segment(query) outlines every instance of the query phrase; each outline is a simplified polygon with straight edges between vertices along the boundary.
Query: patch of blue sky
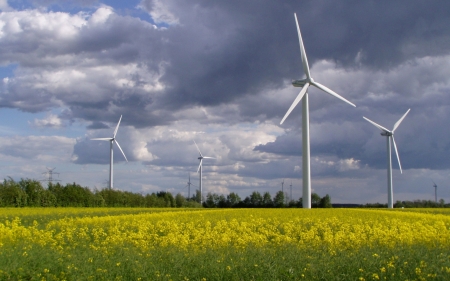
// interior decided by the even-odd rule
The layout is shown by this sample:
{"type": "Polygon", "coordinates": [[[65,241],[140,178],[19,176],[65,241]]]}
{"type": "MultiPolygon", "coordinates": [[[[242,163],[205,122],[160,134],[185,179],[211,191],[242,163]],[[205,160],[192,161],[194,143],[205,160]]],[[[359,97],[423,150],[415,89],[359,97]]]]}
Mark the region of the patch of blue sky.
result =
{"type": "Polygon", "coordinates": [[[8,77],[12,77],[14,76],[14,72],[18,65],[19,64],[14,63],[12,64],[7,65],[3,66],[0,66],[0,79],[2,79],[8,77]]]}
{"type": "Polygon", "coordinates": [[[144,9],[139,8],[140,0],[133,0],[125,1],[121,0],[81,1],[65,1],[61,2],[55,1],[48,1],[41,4],[47,3],[47,6],[37,6],[34,1],[24,0],[19,1],[9,1],[8,3],[10,7],[16,10],[21,10],[39,8],[44,8],[49,11],[58,12],[64,12],[72,14],[77,14],[81,12],[85,12],[92,13],[102,5],[106,5],[112,7],[117,15],[128,16],[139,18],[139,19],[150,23],[160,28],[168,28],[170,25],[166,23],[156,23],[150,15],[144,9]]]}
{"type": "Polygon", "coordinates": [[[71,124],[63,124],[66,125],[59,128],[45,127],[38,127],[33,124],[35,120],[45,119],[50,114],[58,115],[60,110],[56,110],[53,112],[45,112],[33,113],[23,112],[16,109],[4,108],[0,108],[0,136],[27,136],[31,135],[48,136],[63,136],[73,138],[83,137],[86,132],[86,124],[75,122],[71,124]]]}

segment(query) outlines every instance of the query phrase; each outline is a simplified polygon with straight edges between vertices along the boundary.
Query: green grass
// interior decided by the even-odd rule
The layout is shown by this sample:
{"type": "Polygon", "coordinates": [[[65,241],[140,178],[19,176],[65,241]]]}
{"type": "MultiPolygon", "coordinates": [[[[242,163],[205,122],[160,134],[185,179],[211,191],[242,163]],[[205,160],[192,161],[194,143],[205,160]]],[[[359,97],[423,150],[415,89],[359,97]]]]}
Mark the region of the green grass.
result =
{"type": "Polygon", "coordinates": [[[64,253],[35,246],[31,249],[20,247],[4,247],[0,255],[0,280],[7,280],[68,280],[200,280],[204,279],[209,280],[450,280],[450,257],[448,249],[434,248],[430,249],[421,246],[374,249],[364,248],[354,251],[342,251],[331,254],[325,249],[300,250],[294,247],[249,248],[242,250],[231,248],[219,250],[206,250],[200,253],[182,251],[172,248],[160,248],[144,254],[138,249],[124,245],[105,254],[86,248],[76,248],[64,253]]]}

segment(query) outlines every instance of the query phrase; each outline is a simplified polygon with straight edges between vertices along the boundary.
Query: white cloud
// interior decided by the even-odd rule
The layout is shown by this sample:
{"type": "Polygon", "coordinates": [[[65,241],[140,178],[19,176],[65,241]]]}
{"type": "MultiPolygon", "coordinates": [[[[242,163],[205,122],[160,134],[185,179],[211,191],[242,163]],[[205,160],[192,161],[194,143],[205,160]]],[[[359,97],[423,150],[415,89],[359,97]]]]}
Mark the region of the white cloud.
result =
{"type": "Polygon", "coordinates": [[[143,0],[138,7],[148,12],[155,22],[155,23],[160,24],[167,24],[172,25],[179,24],[179,20],[170,10],[169,6],[166,1],[156,0],[143,0]]]}
{"type": "Polygon", "coordinates": [[[51,128],[60,128],[66,126],[62,123],[64,122],[57,116],[53,114],[49,114],[43,119],[34,119],[34,121],[32,122],[28,122],[32,125],[39,128],[46,128],[44,127],[51,128]]]}

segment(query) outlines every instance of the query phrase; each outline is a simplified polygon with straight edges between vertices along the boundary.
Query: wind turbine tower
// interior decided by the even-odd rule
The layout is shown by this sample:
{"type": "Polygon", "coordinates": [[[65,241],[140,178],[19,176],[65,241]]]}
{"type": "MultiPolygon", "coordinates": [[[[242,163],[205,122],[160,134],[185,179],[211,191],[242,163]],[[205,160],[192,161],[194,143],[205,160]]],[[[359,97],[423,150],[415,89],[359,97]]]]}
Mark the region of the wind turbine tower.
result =
{"type": "Polygon", "coordinates": [[[292,182],[291,180],[290,189],[290,201],[293,200],[292,197],[292,182]]]}
{"type": "Polygon", "coordinates": [[[204,157],[200,151],[200,150],[195,141],[194,142],[194,143],[199,153],[199,155],[198,159],[200,163],[199,164],[198,168],[197,173],[199,173],[199,180],[200,198],[200,204],[202,204],[202,168],[202,163],[203,159],[214,159],[216,158],[205,156],[204,157]]]}
{"type": "Polygon", "coordinates": [[[114,131],[113,136],[112,138],[94,138],[90,140],[96,140],[109,141],[110,143],[110,162],[109,181],[109,189],[113,189],[113,144],[115,143],[122,153],[126,161],[128,162],[127,158],[126,157],[117,140],[116,141],[116,136],[122,117],[122,115],[121,115],[118,123],[114,131]]]}
{"type": "Polygon", "coordinates": [[[433,186],[435,189],[435,201],[437,204],[437,185],[433,180],[433,186]]]}
{"type": "Polygon", "coordinates": [[[388,208],[393,208],[393,191],[392,174],[391,143],[393,143],[399,165],[400,171],[402,174],[402,169],[400,160],[397,148],[394,137],[394,133],[395,131],[406,116],[410,110],[409,108],[406,113],[394,124],[392,131],[389,130],[376,123],[365,117],[362,117],[366,120],[382,131],[381,135],[386,137],[387,141],[387,162],[388,170],[387,168],[388,191],[388,208]]]}
{"type": "Polygon", "coordinates": [[[191,185],[196,186],[194,185],[190,182],[190,172],[189,174],[189,179],[186,186],[184,187],[188,187],[188,198],[187,196],[189,202],[190,199],[190,187],[191,185]]]}
{"type": "Polygon", "coordinates": [[[303,197],[303,208],[311,209],[311,190],[310,155],[310,146],[309,123],[309,99],[307,91],[309,86],[313,86],[355,107],[355,105],[325,86],[315,81],[311,76],[304,46],[296,14],[294,14],[296,23],[299,40],[301,57],[304,71],[306,78],[299,80],[293,80],[291,84],[295,87],[302,87],[302,89],[281,121],[280,124],[282,124],[299,102],[302,100],[302,159],[303,197]]]}

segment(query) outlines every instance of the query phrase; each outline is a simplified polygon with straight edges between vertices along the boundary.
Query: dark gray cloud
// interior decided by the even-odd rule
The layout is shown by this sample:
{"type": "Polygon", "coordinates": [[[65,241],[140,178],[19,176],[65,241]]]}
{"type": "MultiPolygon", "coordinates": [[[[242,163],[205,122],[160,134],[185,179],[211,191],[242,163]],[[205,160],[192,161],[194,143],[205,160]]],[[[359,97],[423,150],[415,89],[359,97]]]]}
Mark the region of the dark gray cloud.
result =
{"type": "MultiPolygon", "coordinates": [[[[449,169],[450,163],[445,156],[449,154],[450,144],[445,122],[449,117],[450,72],[448,3],[444,1],[350,1],[337,3],[326,1],[203,1],[142,1],[137,10],[129,13],[118,3],[113,12],[96,1],[75,1],[69,6],[50,0],[34,0],[33,5],[41,9],[20,9],[20,3],[13,7],[19,10],[1,13],[0,62],[2,66],[15,66],[12,74],[0,82],[0,107],[16,108],[22,111],[39,112],[61,109],[58,117],[63,124],[84,123],[88,130],[87,136],[74,145],[73,156],[77,164],[109,164],[109,143],[90,141],[89,137],[110,137],[120,115],[124,116],[118,138],[130,161],[140,161],[161,175],[182,175],[197,168],[197,153],[191,139],[197,139],[205,152],[219,156],[216,161],[208,164],[210,178],[221,188],[226,186],[224,178],[230,179],[228,186],[252,188],[244,179],[248,177],[259,186],[280,177],[301,178],[301,106],[295,109],[283,125],[276,127],[300,89],[290,86],[290,80],[302,78],[303,74],[293,12],[297,13],[313,77],[357,105],[356,109],[316,89],[310,89],[311,151],[313,176],[321,188],[325,188],[340,178],[349,183],[369,177],[372,186],[379,178],[370,175],[372,168],[382,171],[386,166],[385,139],[381,138],[377,129],[362,119],[363,115],[389,128],[409,108],[413,109],[397,132],[396,139],[404,169],[449,169]]],[[[123,161],[120,151],[115,150],[115,160],[123,161]]]]}

